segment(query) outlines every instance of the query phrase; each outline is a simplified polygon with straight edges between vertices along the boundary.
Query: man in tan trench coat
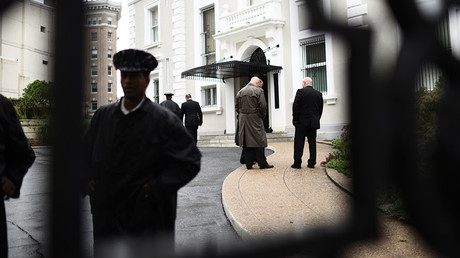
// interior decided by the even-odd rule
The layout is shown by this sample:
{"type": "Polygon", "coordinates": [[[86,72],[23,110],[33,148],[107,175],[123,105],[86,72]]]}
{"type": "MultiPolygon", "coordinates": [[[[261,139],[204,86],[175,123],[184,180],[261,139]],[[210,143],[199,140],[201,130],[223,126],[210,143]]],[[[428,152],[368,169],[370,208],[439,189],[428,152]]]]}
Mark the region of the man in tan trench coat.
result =
{"type": "Polygon", "coordinates": [[[264,150],[267,145],[266,132],[265,134],[263,119],[265,118],[267,105],[262,87],[263,85],[263,81],[257,77],[252,77],[249,83],[237,93],[236,99],[235,110],[239,115],[239,127],[238,134],[240,146],[243,146],[243,150],[246,158],[246,168],[251,169],[254,162],[257,161],[260,169],[273,168],[273,166],[267,163],[264,150]]]}

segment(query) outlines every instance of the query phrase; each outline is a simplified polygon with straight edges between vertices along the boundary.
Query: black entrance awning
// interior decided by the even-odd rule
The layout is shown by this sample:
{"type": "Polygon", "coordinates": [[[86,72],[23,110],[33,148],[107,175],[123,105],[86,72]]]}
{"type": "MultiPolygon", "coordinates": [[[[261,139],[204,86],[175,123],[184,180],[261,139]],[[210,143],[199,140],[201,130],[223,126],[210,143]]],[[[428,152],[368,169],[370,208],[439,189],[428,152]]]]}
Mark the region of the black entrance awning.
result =
{"type": "Polygon", "coordinates": [[[187,70],[181,73],[181,78],[190,79],[213,80],[223,80],[229,78],[234,78],[246,76],[250,77],[257,74],[265,74],[268,72],[275,71],[273,72],[278,73],[283,68],[280,66],[275,66],[251,62],[237,61],[227,61],[229,62],[224,62],[207,65],[202,66],[187,70]]]}

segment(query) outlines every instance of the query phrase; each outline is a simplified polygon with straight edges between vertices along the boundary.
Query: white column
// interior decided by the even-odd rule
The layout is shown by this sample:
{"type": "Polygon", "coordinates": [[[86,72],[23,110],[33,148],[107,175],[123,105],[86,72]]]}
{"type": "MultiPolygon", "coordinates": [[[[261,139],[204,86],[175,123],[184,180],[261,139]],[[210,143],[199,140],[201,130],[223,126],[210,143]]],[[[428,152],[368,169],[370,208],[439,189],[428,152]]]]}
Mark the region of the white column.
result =
{"type": "Polygon", "coordinates": [[[225,87],[225,97],[226,125],[226,129],[227,133],[235,133],[235,123],[236,119],[235,112],[235,91],[234,78],[228,78],[230,79],[226,79],[226,84],[222,87],[225,87]]]}
{"type": "Polygon", "coordinates": [[[186,66],[185,59],[186,61],[186,51],[185,28],[185,0],[174,0],[171,6],[173,13],[172,22],[173,20],[173,30],[172,28],[173,42],[172,46],[173,52],[172,62],[173,78],[173,92],[178,99],[183,99],[186,93],[186,84],[185,80],[181,78],[181,73],[185,70],[186,66]]]}

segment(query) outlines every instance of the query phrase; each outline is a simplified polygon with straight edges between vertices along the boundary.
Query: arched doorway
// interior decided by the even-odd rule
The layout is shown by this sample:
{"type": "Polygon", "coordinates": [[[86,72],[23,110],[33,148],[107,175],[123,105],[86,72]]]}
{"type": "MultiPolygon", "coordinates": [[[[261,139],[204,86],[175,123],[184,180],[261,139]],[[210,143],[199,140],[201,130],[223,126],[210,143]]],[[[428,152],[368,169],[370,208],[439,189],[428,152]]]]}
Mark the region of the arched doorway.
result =
{"type": "MultiPolygon", "coordinates": [[[[267,78],[268,78],[266,73],[262,73],[260,74],[253,74],[253,76],[257,76],[258,77],[264,82],[263,87],[265,99],[267,103],[267,107],[266,114],[267,114],[264,119],[264,123],[265,131],[267,132],[271,132],[269,116],[268,95],[268,82],[267,78]]],[[[260,64],[267,65],[266,57],[264,52],[259,46],[251,55],[249,62],[254,63],[260,64]]]]}
{"type": "MultiPolygon", "coordinates": [[[[267,72],[251,72],[239,78],[239,88],[235,92],[235,98],[237,92],[242,88],[247,85],[247,84],[253,76],[257,76],[264,82],[263,87],[265,99],[267,103],[267,107],[266,114],[267,114],[264,119],[264,125],[266,132],[272,132],[272,129],[270,127],[269,103],[268,100],[269,94],[268,79],[267,72]]],[[[251,54],[251,55],[243,60],[249,60],[249,63],[253,63],[265,66],[267,65],[267,63],[264,51],[258,46],[251,54]]]]}

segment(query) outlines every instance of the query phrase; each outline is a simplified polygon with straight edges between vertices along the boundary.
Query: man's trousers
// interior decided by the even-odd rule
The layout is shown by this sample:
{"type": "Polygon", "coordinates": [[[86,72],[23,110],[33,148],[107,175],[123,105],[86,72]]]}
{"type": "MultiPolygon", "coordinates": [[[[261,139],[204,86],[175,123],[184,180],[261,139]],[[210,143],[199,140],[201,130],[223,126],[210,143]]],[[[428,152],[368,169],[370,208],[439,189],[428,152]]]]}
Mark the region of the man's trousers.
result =
{"type": "Polygon", "coordinates": [[[305,138],[306,136],[308,141],[309,147],[309,152],[310,156],[308,162],[308,166],[313,167],[316,163],[316,143],[317,129],[312,128],[304,125],[298,122],[295,126],[294,149],[294,164],[299,166],[301,165],[305,142],[305,138]]]}
{"type": "Polygon", "coordinates": [[[198,126],[186,126],[186,128],[187,130],[195,141],[196,144],[197,142],[197,134],[198,126]]]}

